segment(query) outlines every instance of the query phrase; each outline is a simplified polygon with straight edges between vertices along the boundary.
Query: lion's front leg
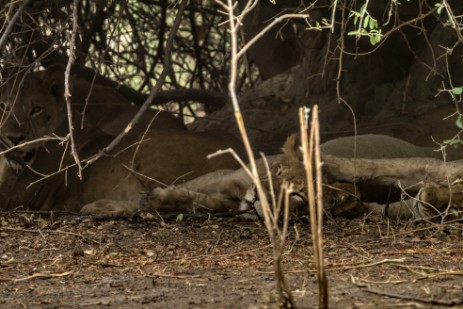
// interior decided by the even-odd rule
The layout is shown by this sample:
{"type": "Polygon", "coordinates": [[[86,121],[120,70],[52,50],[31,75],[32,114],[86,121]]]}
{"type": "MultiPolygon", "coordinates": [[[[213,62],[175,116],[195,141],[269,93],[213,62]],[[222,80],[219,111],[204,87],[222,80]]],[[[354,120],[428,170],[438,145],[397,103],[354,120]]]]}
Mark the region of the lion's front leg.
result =
{"type": "Polygon", "coordinates": [[[215,212],[233,210],[237,210],[239,207],[239,200],[234,199],[220,191],[206,193],[173,186],[166,188],[156,188],[143,195],[140,200],[140,209],[144,211],[177,212],[181,211],[192,212],[200,211],[211,212],[215,212]]]}
{"type": "Polygon", "coordinates": [[[82,207],[81,212],[82,214],[95,216],[100,217],[113,217],[132,218],[134,214],[138,211],[138,206],[136,202],[130,201],[119,201],[108,199],[103,199],[90,203],[89,203],[82,207]]]}

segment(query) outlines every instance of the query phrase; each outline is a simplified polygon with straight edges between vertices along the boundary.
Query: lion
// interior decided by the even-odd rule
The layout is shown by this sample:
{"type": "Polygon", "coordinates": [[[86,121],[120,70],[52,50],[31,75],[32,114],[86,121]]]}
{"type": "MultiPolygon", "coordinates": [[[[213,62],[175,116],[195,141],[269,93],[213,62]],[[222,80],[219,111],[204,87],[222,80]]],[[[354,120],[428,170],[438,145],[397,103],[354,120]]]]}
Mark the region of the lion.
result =
{"type": "Polygon", "coordinates": [[[361,134],[363,135],[343,137],[334,139],[332,139],[320,145],[322,153],[335,155],[339,157],[350,158],[400,158],[423,157],[428,157],[441,158],[442,156],[441,152],[432,147],[420,147],[405,141],[401,139],[385,135],[375,134],[361,134]]]}
{"type": "Polygon", "coordinates": [[[206,156],[220,148],[232,147],[239,150],[240,146],[229,139],[225,140],[214,135],[174,130],[161,130],[147,133],[139,144],[121,149],[114,154],[106,154],[95,162],[86,162],[87,155],[97,151],[102,143],[109,142],[107,136],[99,134],[91,136],[92,140],[79,150],[84,160],[82,181],[77,177],[75,165],[68,162],[60,168],[60,157],[63,151],[58,144],[47,143],[47,149],[39,148],[35,162],[27,167],[19,174],[15,174],[11,168],[9,178],[16,177],[13,187],[7,191],[2,185],[0,192],[6,193],[2,198],[2,209],[11,209],[20,205],[32,210],[64,210],[78,213],[84,207],[84,213],[104,215],[116,213],[122,215],[137,212],[140,191],[147,191],[159,186],[166,186],[183,182],[218,169],[236,168],[238,164],[231,155],[210,159],[206,156]]]}
{"type": "Polygon", "coordinates": [[[416,218],[433,221],[444,221],[461,220],[463,217],[463,184],[459,180],[453,183],[438,183],[427,181],[417,194],[415,203],[413,209],[414,214],[416,218]]]}
{"type": "MultiPolygon", "coordinates": [[[[5,153],[0,159],[0,192],[3,209],[11,209],[20,205],[33,210],[66,210],[91,214],[132,216],[138,209],[153,211],[218,211],[260,209],[252,179],[244,168],[237,169],[238,164],[231,155],[207,159],[207,155],[219,149],[233,147],[241,158],[244,153],[240,142],[222,133],[193,133],[180,128],[172,129],[134,128],[127,138],[111,154],[100,150],[114,138],[117,128],[124,128],[126,117],[106,117],[100,106],[120,112],[122,105],[112,104],[114,100],[121,103],[115,92],[105,99],[105,88],[98,89],[96,97],[89,101],[82,120],[77,111],[76,123],[82,123],[74,129],[77,151],[81,159],[83,179],[79,179],[65,139],[57,138],[68,134],[68,128],[63,91],[62,75],[57,69],[28,74],[21,79],[21,85],[7,85],[0,90],[0,104],[3,114],[0,138],[5,153]]],[[[335,199],[331,209],[344,206],[349,202],[348,212],[356,216],[374,203],[367,200],[366,191],[358,187],[359,180],[371,181],[396,189],[398,179],[404,187],[411,187],[431,173],[433,180],[458,179],[463,171],[463,162],[444,162],[437,159],[431,149],[418,147],[391,137],[379,135],[363,135],[331,141],[321,146],[326,183],[341,187],[341,183],[349,183],[354,198],[335,199]]],[[[290,197],[296,209],[306,203],[307,196],[305,176],[297,139],[290,136],[281,154],[258,160],[258,170],[269,193],[272,186],[277,192],[283,183],[292,183],[290,197]]],[[[413,215],[429,214],[426,204],[437,203],[439,212],[446,201],[442,193],[436,203],[430,196],[437,196],[432,187],[419,185],[409,191],[423,201],[411,203],[413,215]]],[[[395,193],[393,198],[385,200],[384,212],[395,209],[395,205],[401,202],[395,193]]],[[[121,113],[133,113],[133,107],[129,107],[121,113]]],[[[76,100],[72,106],[73,110],[79,107],[76,100]]],[[[450,213],[456,213],[453,205],[450,213]]]]}
{"type": "MultiPolygon", "coordinates": [[[[133,107],[122,107],[123,99],[109,89],[99,87],[95,97],[91,97],[83,120],[75,112],[75,124],[82,120],[83,126],[74,125],[75,146],[81,160],[82,180],[77,177],[78,169],[73,161],[66,140],[53,136],[66,136],[68,129],[66,107],[63,94],[63,76],[56,73],[58,68],[25,75],[20,85],[7,85],[0,89],[1,104],[3,115],[0,137],[5,154],[1,156],[0,187],[2,209],[12,209],[20,205],[32,210],[62,210],[91,213],[113,212],[129,214],[137,210],[140,191],[148,191],[158,186],[166,186],[183,182],[217,169],[234,169],[239,166],[230,154],[207,160],[207,155],[223,148],[232,148],[243,157],[241,142],[223,132],[205,133],[193,133],[175,125],[171,129],[155,127],[156,119],[150,128],[133,129],[125,140],[111,153],[101,152],[102,148],[110,143],[117,131],[105,131],[105,127],[123,129],[126,125],[127,114],[133,113],[133,107]],[[123,112],[122,119],[114,113],[104,119],[104,113],[123,112]],[[103,93],[109,93],[108,98],[103,93]]],[[[81,106],[76,102],[71,104],[74,111],[81,106]]]]}
{"type": "MultiPolygon", "coordinates": [[[[181,185],[165,188],[157,188],[142,197],[140,205],[142,210],[151,211],[190,211],[205,210],[209,211],[248,210],[256,207],[259,215],[260,204],[252,179],[246,169],[242,168],[234,171],[221,171],[205,175],[181,185]]],[[[437,156],[432,149],[419,147],[395,138],[387,136],[370,134],[336,139],[321,145],[322,156],[331,155],[347,160],[354,155],[352,148],[356,140],[358,147],[355,154],[358,158],[378,157],[383,158],[431,157],[437,156]]],[[[268,157],[257,160],[258,173],[264,182],[265,187],[269,188],[269,180],[267,166],[272,178],[272,187],[277,190],[284,183],[292,183],[290,195],[292,208],[296,209],[307,204],[306,177],[296,136],[290,136],[282,149],[283,154],[268,157]]],[[[372,202],[363,203],[360,191],[367,191],[367,189],[359,190],[351,179],[337,179],[331,174],[327,174],[324,180],[333,184],[325,197],[325,202],[328,206],[328,211],[334,215],[342,215],[348,217],[360,216],[369,211],[382,212],[380,204],[372,202]],[[352,181],[345,184],[341,181],[352,181]],[[340,193],[345,196],[334,196],[340,193]],[[333,202],[329,203],[331,197],[333,202]]],[[[396,190],[394,198],[401,193],[396,190]]],[[[350,175],[355,175],[355,171],[350,171],[350,175]]],[[[396,209],[395,200],[391,203],[396,209]]]]}
{"type": "MultiPolygon", "coordinates": [[[[369,213],[379,214],[389,217],[413,218],[422,220],[441,221],[455,220],[463,218],[463,187],[460,180],[463,175],[463,160],[448,162],[442,161],[440,152],[427,147],[418,147],[398,139],[380,135],[359,135],[357,139],[358,156],[354,159],[351,146],[354,138],[350,137],[334,140],[321,145],[324,178],[326,182],[324,196],[327,213],[334,216],[357,217],[369,213]],[[379,145],[388,146],[387,150],[381,153],[379,145]],[[346,152],[345,144],[349,145],[346,152]],[[370,153],[364,149],[371,149],[370,153]]],[[[296,174],[289,169],[289,173],[296,174]]]]}
{"type": "MultiPolygon", "coordinates": [[[[42,138],[54,135],[66,136],[69,130],[65,118],[67,113],[64,95],[64,67],[60,65],[55,65],[46,70],[17,76],[15,80],[10,81],[0,88],[0,138],[4,148],[19,147],[25,164],[33,161],[36,149],[43,144],[42,138]]],[[[74,134],[84,134],[87,126],[96,127],[109,135],[115,136],[123,131],[138,109],[116,91],[109,87],[98,85],[93,85],[77,77],[72,82],[72,104],[74,120],[74,134]]],[[[148,110],[141,118],[136,127],[127,132],[133,136],[140,134],[147,126],[155,130],[162,129],[187,130],[181,121],[170,113],[160,111],[148,110]]]]}
{"type": "Polygon", "coordinates": [[[323,158],[324,162],[324,172],[332,178],[341,181],[352,183],[358,181],[370,180],[386,186],[398,188],[410,198],[400,200],[388,206],[390,216],[394,215],[434,221],[442,220],[446,221],[463,218],[463,189],[461,182],[463,175],[463,160],[459,160],[447,162],[432,158],[372,159],[360,159],[344,158],[326,154],[323,158]]]}

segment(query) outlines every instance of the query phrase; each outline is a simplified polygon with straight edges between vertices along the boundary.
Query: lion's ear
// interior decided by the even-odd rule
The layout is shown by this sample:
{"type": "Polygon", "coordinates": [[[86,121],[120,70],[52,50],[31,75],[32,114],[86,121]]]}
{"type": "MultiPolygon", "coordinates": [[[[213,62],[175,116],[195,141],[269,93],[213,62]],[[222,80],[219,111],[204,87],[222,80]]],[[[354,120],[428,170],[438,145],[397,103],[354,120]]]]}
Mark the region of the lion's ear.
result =
{"type": "Polygon", "coordinates": [[[40,77],[42,81],[43,85],[48,92],[58,100],[56,101],[60,101],[64,99],[64,82],[65,66],[61,64],[54,64],[48,68],[44,71],[40,72],[40,77]]]}
{"type": "Polygon", "coordinates": [[[291,134],[287,139],[282,149],[283,153],[288,156],[289,159],[302,161],[302,154],[299,146],[300,144],[299,137],[295,134],[291,134]]]}

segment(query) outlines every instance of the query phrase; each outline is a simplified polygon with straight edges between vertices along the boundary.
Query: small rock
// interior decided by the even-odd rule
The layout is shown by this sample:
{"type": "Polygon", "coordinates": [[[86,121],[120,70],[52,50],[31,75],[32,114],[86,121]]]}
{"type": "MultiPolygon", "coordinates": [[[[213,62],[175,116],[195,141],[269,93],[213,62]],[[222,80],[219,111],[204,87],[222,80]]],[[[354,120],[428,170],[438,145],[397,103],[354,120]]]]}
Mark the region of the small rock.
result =
{"type": "Polygon", "coordinates": [[[75,257],[83,257],[85,253],[84,252],[83,248],[79,246],[78,246],[74,248],[72,255],[75,257]]]}
{"type": "Polygon", "coordinates": [[[240,238],[245,239],[250,239],[252,235],[251,234],[250,230],[246,228],[246,229],[243,230],[240,235],[240,238]]]}

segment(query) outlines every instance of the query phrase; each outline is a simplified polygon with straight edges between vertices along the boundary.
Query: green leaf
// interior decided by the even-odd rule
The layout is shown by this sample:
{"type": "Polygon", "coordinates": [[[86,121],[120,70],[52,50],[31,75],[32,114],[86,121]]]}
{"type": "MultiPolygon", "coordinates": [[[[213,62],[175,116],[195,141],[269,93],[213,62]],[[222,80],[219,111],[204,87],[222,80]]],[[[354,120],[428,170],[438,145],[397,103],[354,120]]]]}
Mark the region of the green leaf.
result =
{"type": "Polygon", "coordinates": [[[433,272],[433,270],[429,269],[423,269],[423,272],[426,274],[432,274],[433,272]]]}
{"type": "Polygon", "coordinates": [[[375,45],[379,43],[381,39],[381,36],[377,35],[372,35],[374,36],[370,36],[370,44],[374,46],[375,45]]]}
{"type": "Polygon", "coordinates": [[[462,115],[460,114],[459,114],[457,119],[456,119],[455,123],[458,128],[463,129],[462,115]]]}
{"type": "Polygon", "coordinates": [[[376,29],[377,27],[377,23],[376,19],[372,18],[370,18],[369,28],[372,29],[376,29]]]}
{"type": "Polygon", "coordinates": [[[449,140],[445,140],[444,139],[443,144],[452,146],[456,146],[461,143],[461,141],[457,139],[447,139],[449,140]]]}
{"type": "Polygon", "coordinates": [[[451,90],[453,94],[458,95],[462,94],[463,92],[463,87],[458,87],[454,88],[451,90]]]}
{"type": "Polygon", "coordinates": [[[350,36],[354,36],[358,34],[359,32],[357,30],[353,31],[348,32],[348,34],[346,35],[350,36]]]}
{"type": "Polygon", "coordinates": [[[368,25],[370,20],[370,15],[369,17],[368,15],[364,17],[363,23],[362,27],[363,25],[363,28],[367,28],[368,25]]]}
{"type": "Polygon", "coordinates": [[[444,8],[444,7],[443,3],[436,3],[435,5],[437,8],[437,14],[440,15],[442,11],[444,8]]]}
{"type": "Polygon", "coordinates": [[[359,13],[360,11],[360,15],[364,15],[366,11],[367,5],[366,3],[362,5],[362,8],[361,6],[359,13]]]}

